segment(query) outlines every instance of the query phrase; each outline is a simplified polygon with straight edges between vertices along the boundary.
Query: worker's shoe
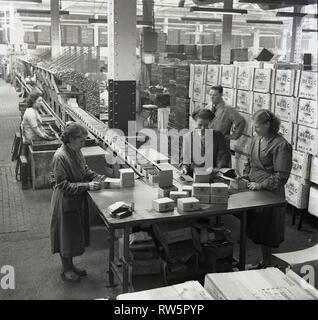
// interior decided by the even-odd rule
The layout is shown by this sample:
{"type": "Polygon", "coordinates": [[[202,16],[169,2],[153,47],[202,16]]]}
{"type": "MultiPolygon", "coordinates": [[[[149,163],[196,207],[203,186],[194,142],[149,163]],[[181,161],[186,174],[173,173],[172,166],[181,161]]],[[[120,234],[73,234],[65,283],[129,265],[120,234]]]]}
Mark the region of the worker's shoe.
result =
{"type": "Polygon", "coordinates": [[[79,269],[73,265],[72,268],[72,269],[78,276],[83,277],[87,276],[87,274],[86,270],[83,270],[79,269]]]}
{"type": "Polygon", "coordinates": [[[75,283],[79,283],[80,281],[80,277],[72,270],[66,270],[68,271],[64,271],[61,273],[61,277],[64,282],[75,283]]]}

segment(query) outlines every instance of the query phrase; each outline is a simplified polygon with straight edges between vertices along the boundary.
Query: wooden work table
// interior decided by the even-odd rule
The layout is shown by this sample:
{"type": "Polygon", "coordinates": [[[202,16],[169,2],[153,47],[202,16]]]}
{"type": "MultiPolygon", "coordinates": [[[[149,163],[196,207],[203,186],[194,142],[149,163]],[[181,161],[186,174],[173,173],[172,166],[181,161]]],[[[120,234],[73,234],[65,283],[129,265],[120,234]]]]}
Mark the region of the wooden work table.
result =
{"type": "Polygon", "coordinates": [[[215,205],[201,204],[201,210],[192,212],[182,212],[175,208],[173,212],[159,213],[152,209],[152,200],[158,199],[158,187],[149,185],[137,178],[134,188],[118,189],[107,189],[93,192],[93,191],[88,192],[91,205],[95,206],[110,233],[109,270],[109,279],[110,285],[114,285],[114,274],[121,280],[123,287],[123,292],[128,292],[129,286],[128,276],[131,268],[129,258],[129,236],[131,231],[131,227],[140,225],[174,221],[186,223],[194,218],[210,217],[231,214],[236,214],[240,219],[240,255],[239,262],[240,270],[245,270],[246,250],[246,223],[247,211],[267,207],[281,207],[286,205],[285,199],[266,191],[246,191],[237,193],[230,195],[228,205],[215,205]],[[134,211],[132,216],[122,219],[112,218],[107,211],[108,206],[118,201],[123,201],[129,204],[134,201],[134,211]],[[115,229],[124,229],[124,251],[122,259],[123,263],[123,274],[121,275],[116,265],[114,248],[115,244],[115,229]]]}

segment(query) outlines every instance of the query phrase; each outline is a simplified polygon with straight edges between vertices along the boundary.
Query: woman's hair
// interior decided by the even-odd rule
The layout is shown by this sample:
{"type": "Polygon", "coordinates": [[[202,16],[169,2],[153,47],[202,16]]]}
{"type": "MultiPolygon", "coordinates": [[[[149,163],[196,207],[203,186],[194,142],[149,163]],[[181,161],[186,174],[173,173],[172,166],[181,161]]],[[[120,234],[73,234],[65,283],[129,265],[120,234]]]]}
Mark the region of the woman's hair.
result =
{"type": "Polygon", "coordinates": [[[214,119],[215,115],[211,110],[207,109],[200,109],[198,110],[193,112],[192,114],[192,118],[195,120],[199,118],[206,120],[212,121],[214,119]]]}
{"type": "Polygon", "coordinates": [[[64,144],[66,144],[70,142],[70,138],[77,139],[75,138],[82,137],[88,134],[88,132],[86,128],[80,124],[73,122],[67,122],[63,132],[60,138],[64,144]]]}
{"type": "Polygon", "coordinates": [[[271,133],[276,134],[279,132],[280,126],[280,119],[270,111],[263,109],[262,109],[253,114],[253,119],[254,121],[260,124],[264,124],[268,122],[270,123],[270,125],[269,129],[271,133]]]}
{"type": "Polygon", "coordinates": [[[40,97],[42,97],[42,94],[40,92],[36,91],[32,92],[29,96],[27,100],[27,108],[32,108],[34,103],[35,103],[36,100],[40,97]]]}

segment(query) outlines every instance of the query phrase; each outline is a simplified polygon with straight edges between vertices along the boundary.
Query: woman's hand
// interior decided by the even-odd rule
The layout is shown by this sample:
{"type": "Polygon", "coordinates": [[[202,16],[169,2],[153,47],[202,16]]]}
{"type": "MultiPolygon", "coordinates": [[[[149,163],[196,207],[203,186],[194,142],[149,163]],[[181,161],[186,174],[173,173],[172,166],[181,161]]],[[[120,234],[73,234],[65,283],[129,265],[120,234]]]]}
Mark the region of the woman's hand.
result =
{"type": "Polygon", "coordinates": [[[92,191],[96,191],[101,189],[101,183],[96,181],[93,181],[89,183],[89,190],[92,191]]]}
{"type": "Polygon", "coordinates": [[[257,191],[261,190],[261,185],[259,183],[251,182],[247,184],[247,187],[251,190],[257,191]]]}

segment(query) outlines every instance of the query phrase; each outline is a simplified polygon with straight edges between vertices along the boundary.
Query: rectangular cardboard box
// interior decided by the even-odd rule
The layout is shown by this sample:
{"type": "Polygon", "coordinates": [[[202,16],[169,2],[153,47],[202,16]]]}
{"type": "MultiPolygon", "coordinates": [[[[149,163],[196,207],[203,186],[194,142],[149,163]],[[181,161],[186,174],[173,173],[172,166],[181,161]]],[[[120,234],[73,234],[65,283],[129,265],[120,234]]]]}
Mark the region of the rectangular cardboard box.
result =
{"type": "Polygon", "coordinates": [[[187,212],[194,211],[196,211],[200,209],[200,202],[197,198],[193,197],[188,197],[190,198],[182,198],[178,199],[177,204],[179,210],[187,212]]]}
{"type": "MultiPolygon", "coordinates": [[[[204,92],[204,100],[202,102],[205,104],[209,104],[213,103],[211,101],[211,97],[210,93],[212,86],[210,85],[205,85],[204,92]]],[[[202,103],[200,106],[202,107],[202,103]]]]}
{"type": "Polygon", "coordinates": [[[154,200],[153,201],[153,209],[158,212],[165,212],[174,210],[174,206],[175,202],[172,199],[168,198],[162,198],[154,200]]]}
{"type": "Polygon", "coordinates": [[[207,73],[206,82],[208,85],[215,86],[219,84],[220,82],[221,66],[219,65],[208,65],[207,68],[207,73]]]}
{"type": "Polygon", "coordinates": [[[170,196],[170,192],[173,191],[178,191],[178,188],[175,186],[170,186],[172,187],[160,188],[158,190],[158,197],[161,198],[168,197],[170,196]]]}
{"type": "Polygon", "coordinates": [[[223,99],[227,105],[232,106],[230,107],[235,107],[236,91],[234,88],[228,88],[224,87],[223,90],[223,99]]]}
{"type": "Polygon", "coordinates": [[[317,72],[303,71],[302,70],[300,78],[299,91],[299,97],[302,98],[313,100],[317,101],[317,97],[318,93],[317,94],[318,88],[317,82],[318,78],[318,74],[317,72]]]}
{"type": "Polygon", "coordinates": [[[103,188],[107,189],[109,188],[111,189],[116,188],[120,188],[121,186],[121,180],[116,178],[106,178],[103,183],[103,188]]]}
{"type": "Polygon", "coordinates": [[[149,174],[148,178],[150,183],[153,184],[157,184],[159,181],[159,174],[149,174]]]}
{"type": "Polygon", "coordinates": [[[278,69],[276,70],[275,83],[275,94],[281,95],[292,96],[294,92],[295,72],[295,70],[282,70],[278,69]]]}
{"type": "Polygon", "coordinates": [[[194,174],[194,183],[209,183],[210,179],[210,174],[204,171],[195,171],[194,174]]]}
{"type": "Polygon", "coordinates": [[[318,217],[318,188],[313,186],[310,189],[309,197],[309,201],[308,212],[313,215],[317,217],[318,217]]]}
{"type": "Polygon", "coordinates": [[[173,171],[171,170],[163,170],[159,172],[159,187],[162,188],[168,187],[172,186],[173,182],[173,171]]]}
{"type": "Polygon", "coordinates": [[[290,97],[278,95],[275,95],[274,98],[273,110],[275,114],[276,115],[283,121],[291,121],[296,122],[297,114],[297,108],[295,104],[295,99],[294,97],[290,97]]]}
{"type": "Polygon", "coordinates": [[[313,155],[314,156],[318,156],[318,143],[317,145],[318,137],[318,130],[304,126],[299,125],[297,131],[297,149],[298,151],[307,152],[313,155]]]}
{"type": "Polygon", "coordinates": [[[309,193],[309,185],[308,181],[305,181],[301,178],[297,176],[291,174],[285,186],[285,195],[287,202],[299,209],[305,209],[308,207],[309,193]]]}
{"type": "Polygon", "coordinates": [[[211,185],[208,183],[194,183],[193,186],[193,194],[194,196],[201,195],[199,196],[206,195],[210,195],[211,185]]]}
{"type": "Polygon", "coordinates": [[[135,180],[121,180],[121,188],[130,188],[135,186],[135,180]]]}
{"type": "Polygon", "coordinates": [[[202,85],[206,83],[206,75],[207,65],[201,64],[197,64],[195,65],[194,66],[194,82],[202,83],[200,84],[202,85]]]}
{"type": "Polygon", "coordinates": [[[221,84],[223,87],[230,88],[234,88],[235,79],[236,73],[236,69],[237,67],[233,65],[222,65],[221,78],[221,84]]]}
{"type": "Polygon", "coordinates": [[[230,181],[230,188],[237,190],[242,190],[247,189],[247,182],[246,180],[238,179],[234,179],[230,181]]]}
{"type": "Polygon", "coordinates": [[[191,95],[192,100],[201,103],[203,103],[205,99],[205,92],[203,84],[200,82],[195,81],[193,85],[193,89],[192,96],[191,95]]]}
{"type": "Polygon", "coordinates": [[[310,127],[315,129],[318,128],[318,108],[317,101],[310,100],[304,99],[299,99],[298,110],[298,124],[310,127]]]}
{"type": "Polygon", "coordinates": [[[192,195],[193,187],[189,185],[184,186],[182,187],[182,191],[184,191],[188,193],[188,197],[191,197],[192,195]]]}
{"type": "Polygon", "coordinates": [[[264,109],[271,110],[271,94],[267,93],[266,94],[257,92],[254,92],[253,97],[253,113],[261,109],[264,109]]]}
{"type": "Polygon", "coordinates": [[[184,191],[171,191],[169,197],[171,199],[176,203],[179,198],[187,198],[188,196],[188,192],[184,191]]]}
{"type": "Polygon", "coordinates": [[[205,276],[204,287],[214,299],[219,300],[317,300],[318,296],[317,290],[309,285],[305,286],[301,285],[302,278],[291,270],[288,270],[285,274],[277,268],[270,267],[265,269],[234,272],[218,273],[210,273],[205,276]]]}
{"type": "Polygon", "coordinates": [[[293,134],[294,124],[291,122],[281,121],[280,128],[279,132],[280,132],[285,139],[286,139],[292,146],[294,142],[293,139],[294,135],[293,134]]]}
{"type": "Polygon", "coordinates": [[[228,201],[229,197],[227,196],[223,196],[211,195],[210,199],[210,203],[213,204],[228,204],[228,201]]]}
{"type": "Polygon", "coordinates": [[[302,178],[306,180],[309,179],[311,164],[311,155],[295,150],[293,150],[292,164],[292,168],[291,173],[302,178]]]}
{"type": "Polygon", "coordinates": [[[240,90],[252,90],[254,74],[254,68],[250,67],[239,66],[237,70],[237,75],[236,88],[240,90]]]}
{"type": "Polygon", "coordinates": [[[311,164],[310,177],[310,181],[318,185],[318,157],[312,157],[311,164]]]}
{"type": "Polygon", "coordinates": [[[273,70],[269,68],[267,69],[262,69],[256,68],[255,71],[254,76],[253,91],[264,93],[269,93],[271,89],[271,84],[272,72],[273,70]]]}
{"type": "Polygon", "coordinates": [[[239,111],[250,114],[252,113],[253,91],[237,90],[236,104],[236,108],[238,112],[239,111]]]}
{"type": "Polygon", "coordinates": [[[133,170],[128,168],[129,169],[121,169],[119,170],[120,174],[120,179],[127,180],[134,180],[134,172],[133,170]]]}
{"type": "Polygon", "coordinates": [[[208,204],[210,203],[210,195],[196,195],[195,197],[201,202],[199,203],[208,204]]]}
{"type": "Polygon", "coordinates": [[[228,197],[229,193],[229,188],[227,184],[223,183],[212,183],[211,186],[211,192],[210,194],[214,196],[221,196],[228,197]]]}
{"type": "Polygon", "coordinates": [[[246,113],[240,112],[238,113],[244,118],[245,122],[245,127],[243,133],[244,134],[248,136],[252,136],[253,134],[253,128],[252,115],[246,113]]]}
{"type": "Polygon", "coordinates": [[[247,165],[248,161],[248,157],[239,153],[235,153],[235,154],[236,155],[231,157],[232,161],[232,168],[238,171],[241,176],[245,175],[244,171],[245,169],[245,165],[247,165]]]}

